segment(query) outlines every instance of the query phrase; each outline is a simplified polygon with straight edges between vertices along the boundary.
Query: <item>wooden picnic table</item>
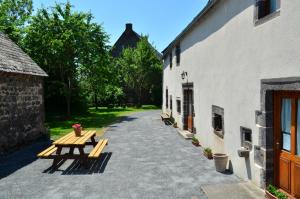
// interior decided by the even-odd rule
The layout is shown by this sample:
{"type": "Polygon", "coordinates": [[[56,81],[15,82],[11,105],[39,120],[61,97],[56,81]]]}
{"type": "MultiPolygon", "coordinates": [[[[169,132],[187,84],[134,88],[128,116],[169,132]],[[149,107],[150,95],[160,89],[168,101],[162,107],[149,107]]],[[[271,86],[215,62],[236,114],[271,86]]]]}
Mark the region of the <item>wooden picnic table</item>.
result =
{"type": "Polygon", "coordinates": [[[76,136],[74,132],[72,132],[53,142],[53,145],[40,153],[38,155],[39,158],[48,159],[53,159],[53,164],[51,166],[56,167],[58,163],[62,160],[67,159],[79,159],[82,165],[86,165],[88,158],[98,158],[100,155],[105,146],[106,144],[107,146],[108,141],[107,139],[103,140],[103,139],[98,142],[95,141],[96,131],[82,131],[82,132],[81,136],[76,136]],[[92,151],[88,154],[84,153],[84,148],[88,145],[92,145],[93,147],[92,151]],[[68,153],[62,154],[63,147],[69,149],[68,153]],[[79,154],[74,154],[74,149],[77,148],[79,152],[79,154]]]}

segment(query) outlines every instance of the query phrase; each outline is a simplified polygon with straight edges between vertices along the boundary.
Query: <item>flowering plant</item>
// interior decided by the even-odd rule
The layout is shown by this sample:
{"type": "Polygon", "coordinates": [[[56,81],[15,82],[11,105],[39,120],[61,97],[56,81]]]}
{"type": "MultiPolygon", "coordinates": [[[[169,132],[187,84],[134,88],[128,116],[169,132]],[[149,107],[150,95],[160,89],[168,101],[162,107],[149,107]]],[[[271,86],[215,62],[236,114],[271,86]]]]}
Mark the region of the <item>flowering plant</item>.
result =
{"type": "Polygon", "coordinates": [[[75,124],[73,125],[72,126],[72,127],[74,130],[76,136],[81,136],[81,131],[82,129],[81,124],[75,124]]]}
{"type": "Polygon", "coordinates": [[[81,124],[74,124],[73,123],[72,128],[76,129],[80,129],[81,128],[81,124]]]}

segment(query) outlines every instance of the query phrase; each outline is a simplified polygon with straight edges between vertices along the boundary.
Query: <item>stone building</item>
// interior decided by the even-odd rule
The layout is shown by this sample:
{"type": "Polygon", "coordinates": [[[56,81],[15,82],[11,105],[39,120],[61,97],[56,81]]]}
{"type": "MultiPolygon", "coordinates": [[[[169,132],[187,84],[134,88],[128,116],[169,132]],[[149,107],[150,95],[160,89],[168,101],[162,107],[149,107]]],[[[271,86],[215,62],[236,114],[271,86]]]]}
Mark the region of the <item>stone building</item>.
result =
{"type": "Polygon", "coordinates": [[[163,91],[163,111],[171,114],[184,134],[193,133],[204,147],[211,147],[214,153],[225,153],[229,155],[231,170],[241,178],[250,180],[260,187],[264,187],[270,183],[279,187],[296,198],[300,198],[300,74],[300,1],[296,0],[285,1],[281,0],[210,0],[205,7],[181,33],[175,38],[163,52],[164,60],[163,91]],[[241,151],[245,151],[244,156],[238,156],[241,151]]]}
{"type": "Polygon", "coordinates": [[[111,52],[112,56],[115,57],[119,57],[124,49],[129,47],[131,48],[135,48],[140,40],[141,38],[141,36],[133,30],[133,25],[129,23],[125,25],[127,26],[126,27],[125,30],[113,46],[111,52]]]}
{"type": "Polygon", "coordinates": [[[27,54],[26,54],[13,42],[4,34],[0,33],[0,153],[1,153],[35,139],[46,134],[46,131],[44,127],[44,113],[43,86],[43,78],[48,76],[27,54]]]}

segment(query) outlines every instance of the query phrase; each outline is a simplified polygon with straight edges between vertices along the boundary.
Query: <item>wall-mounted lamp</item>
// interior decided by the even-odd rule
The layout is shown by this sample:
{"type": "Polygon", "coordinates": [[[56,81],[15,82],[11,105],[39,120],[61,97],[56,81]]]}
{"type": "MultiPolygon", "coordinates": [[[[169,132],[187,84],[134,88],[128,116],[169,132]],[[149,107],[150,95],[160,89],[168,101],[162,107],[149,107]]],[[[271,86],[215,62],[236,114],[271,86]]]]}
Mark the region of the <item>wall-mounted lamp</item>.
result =
{"type": "Polygon", "coordinates": [[[183,71],[181,74],[182,81],[183,80],[187,77],[187,74],[188,76],[187,72],[183,71]]]}

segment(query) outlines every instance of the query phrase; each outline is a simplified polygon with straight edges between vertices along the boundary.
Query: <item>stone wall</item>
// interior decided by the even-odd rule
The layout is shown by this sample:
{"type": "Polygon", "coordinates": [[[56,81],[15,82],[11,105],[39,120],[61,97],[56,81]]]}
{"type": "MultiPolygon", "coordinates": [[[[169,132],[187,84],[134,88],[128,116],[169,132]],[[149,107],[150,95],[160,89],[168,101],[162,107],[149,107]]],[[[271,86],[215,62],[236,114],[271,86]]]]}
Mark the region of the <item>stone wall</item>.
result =
{"type": "Polygon", "coordinates": [[[0,153],[3,153],[8,150],[26,143],[44,135],[46,135],[46,131],[44,127],[44,110],[43,87],[43,79],[42,77],[26,75],[5,73],[0,73],[0,153]]]}

